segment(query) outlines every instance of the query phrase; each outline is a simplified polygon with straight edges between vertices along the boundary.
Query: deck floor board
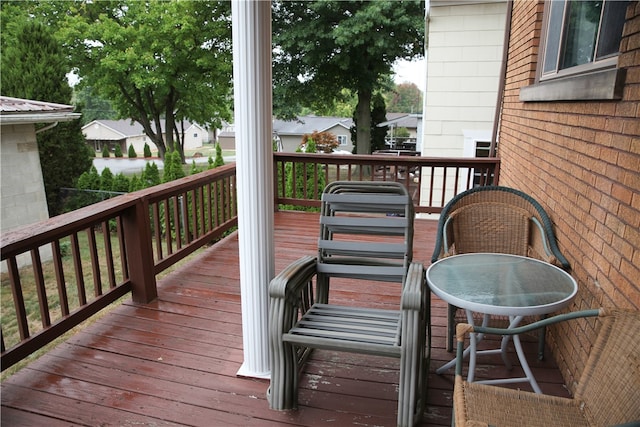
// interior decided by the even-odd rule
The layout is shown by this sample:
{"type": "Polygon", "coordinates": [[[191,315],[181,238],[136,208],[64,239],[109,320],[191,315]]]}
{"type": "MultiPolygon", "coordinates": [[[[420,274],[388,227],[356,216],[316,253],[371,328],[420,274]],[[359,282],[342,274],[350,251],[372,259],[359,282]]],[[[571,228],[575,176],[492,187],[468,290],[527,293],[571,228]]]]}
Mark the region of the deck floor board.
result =
{"type": "MultiPolygon", "coordinates": [[[[181,266],[160,281],[158,299],[146,305],[137,305],[127,300],[3,382],[1,421],[3,426],[75,425],[92,426],[228,426],[312,426],[325,425],[394,426],[396,421],[398,359],[316,350],[301,376],[298,411],[270,411],[266,398],[268,380],[240,377],[236,375],[243,360],[238,247],[237,236],[231,236],[207,249],[196,259],[181,266]]],[[[445,349],[446,304],[432,296],[432,365],[429,382],[429,400],[422,426],[451,425],[452,372],[437,376],[433,370],[452,357],[445,349]]],[[[276,272],[303,254],[315,255],[319,217],[309,213],[278,212],[275,217],[276,272]]],[[[336,299],[383,307],[398,303],[399,296],[394,289],[384,286],[359,286],[335,293],[336,299]]],[[[524,339],[533,369],[544,392],[567,397],[559,371],[552,360],[535,361],[536,341],[524,339]]],[[[436,221],[416,220],[414,259],[428,265],[435,239],[436,221]]],[[[500,364],[500,359],[479,359],[478,377],[517,373],[518,367],[509,373],[500,364]]]]}

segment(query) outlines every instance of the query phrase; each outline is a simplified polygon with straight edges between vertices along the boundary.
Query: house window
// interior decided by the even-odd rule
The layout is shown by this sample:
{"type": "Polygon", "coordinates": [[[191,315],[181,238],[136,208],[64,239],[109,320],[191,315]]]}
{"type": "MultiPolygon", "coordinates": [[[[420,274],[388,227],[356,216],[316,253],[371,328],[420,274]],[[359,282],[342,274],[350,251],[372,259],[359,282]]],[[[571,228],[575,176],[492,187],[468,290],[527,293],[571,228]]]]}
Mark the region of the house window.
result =
{"type": "Polygon", "coordinates": [[[338,141],[341,146],[347,145],[347,136],[343,135],[338,135],[337,138],[338,141]]]}
{"type": "Polygon", "coordinates": [[[617,99],[621,97],[624,71],[617,68],[619,50],[628,2],[612,0],[591,1],[554,0],[545,3],[541,49],[539,57],[537,83],[521,90],[520,97],[522,101],[577,100],[600,99],[617,99]]]}

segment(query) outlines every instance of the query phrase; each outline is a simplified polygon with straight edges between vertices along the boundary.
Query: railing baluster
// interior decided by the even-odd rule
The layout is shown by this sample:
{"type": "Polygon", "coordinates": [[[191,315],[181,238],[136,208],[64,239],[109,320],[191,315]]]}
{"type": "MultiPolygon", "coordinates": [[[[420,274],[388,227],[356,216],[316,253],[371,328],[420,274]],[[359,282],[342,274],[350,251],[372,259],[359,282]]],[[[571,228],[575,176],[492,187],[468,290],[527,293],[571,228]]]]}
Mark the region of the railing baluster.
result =
{"type": "Polygon", "coordinates": [[[15,257],[7,258],[8,272],[10,279],[11,288],[17,320],[18,328],[21,341],[30,337],[27,317],[27,312],[26,312],[19,271],[15,257]]]}
{"type": "Polygon", "coordinates": [[[59,302],[62,316],[67,316],[69,313],[69,304],[64,274],[64,270],[62,262],[62,254],[59,240],[54,240],[52,243],[53,260],[55,272],[57,286],[59,302]]]}
{"type": "Polygon", "coordinates": [[[35,248],[31,250],[32,267],[34,271],[34,277],[36,289],[38,297],[38,302],[42,327],[45,328],[51,325],[51,321],[49,311],[49,307],[46,290],[46,286],[42,269],[42,260],[41,260],[39,248],[35,248]]]}
{"type": "Polygon", "coordinates": [[[94,226],[87,229],[88,243],[88,247],[90,254],[91,260],[92,272],[94,287],[94,294],[96,297],[102,295],[102,287],[101,274],[98,256],[96,238],[94,226]]]}
{"type": "Polygon", "coordinates": [[[115,270],[113,256],[113,250],[111,240],[110,229],[110,225],[108,221],[103,221],[101,226],[104,239],[104,247],[105,253],[107,274],[109,281],[109,288],[112,289],[116,287],[116,283],[115,270]]]}
{"type": "Polygon", "coordinates": [[[87,301],[85,287],[83,271],[80,250],[77,233],[73,233],[70,237],[71,241],[72,254],[74,265],[76,283],[78,294],[78,301],[80,306],[85,305],[87,301]]]}

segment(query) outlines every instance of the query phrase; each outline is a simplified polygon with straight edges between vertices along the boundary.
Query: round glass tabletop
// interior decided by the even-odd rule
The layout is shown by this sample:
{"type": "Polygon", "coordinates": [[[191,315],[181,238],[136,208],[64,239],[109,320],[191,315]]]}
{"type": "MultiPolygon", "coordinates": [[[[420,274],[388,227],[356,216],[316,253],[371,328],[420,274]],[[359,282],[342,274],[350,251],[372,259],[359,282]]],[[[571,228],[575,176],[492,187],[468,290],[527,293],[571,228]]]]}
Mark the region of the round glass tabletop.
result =
{"type": "Polygon", "coordinates": [[[449,303],[461,308],[488,314],[522,316],[550,313],[567,305],[574,297],[577,291],[577,284],[571,276],[561,269],[548,263],[531,258],[513,255],[489,253],[474,253],[453,256],[441,259],[429,267],[425,275],[430,287],[435,294],[449,303]]]}

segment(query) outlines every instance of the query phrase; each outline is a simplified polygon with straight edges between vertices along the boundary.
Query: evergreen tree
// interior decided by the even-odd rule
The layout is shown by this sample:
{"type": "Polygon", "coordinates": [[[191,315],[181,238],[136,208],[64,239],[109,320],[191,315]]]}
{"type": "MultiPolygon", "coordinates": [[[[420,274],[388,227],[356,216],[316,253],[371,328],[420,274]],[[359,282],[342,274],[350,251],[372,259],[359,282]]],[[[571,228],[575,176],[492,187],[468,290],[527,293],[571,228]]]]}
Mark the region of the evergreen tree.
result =
{"type": "Polygon", "coordinates": [[[154,162],[148,162],[146,165],[144,170],[141,176],[141,182],[142,188],[148,188],[160,184],[161,182],[159,170],[157,166],[154,162]]]}
{"type": "Polygon", "coordinates": [[[114,175],[113,174],[107,166],[102,172],[100,178],[100,187],[99,189],[103,191],[111,191],[113,186],[114,175]]]}
{"type": "Polygon", "coordinates": [[[114,156],[117,158],[122,158],[123,156],[122,150],[120,146],[120,144],[116,144],[114,151],[114,156]]]}
{"type": "MultiPolygon", "coordinates": [[[[34,100],[64,104],[71,104],[72,90],[68,84],[66,76],[70,68],[66,63],[66,57],[59,46],[54,40],[50,29],[34,20],[29,19],[4,26],[3,40],[11,39],[12,43],[3,43],[3,50],[0,59],[0,84],[2,95],[34,100]]],[[[77,178],[91,167],[92,155],[81,130],[81,123],[78,119],[68,122],[61,122],[55,127],[37,134],[38,148],[49,212],[52,217],[63,211],[59,196],[60,189],[64,187],[72,187],[77,178]]]]}
{"type": "Polygon", "coordinates": [[[122,173],[118,173],[114,178],[113,180],[112,187],[111,191],[120,192],[125,192],[125,193],[129,191],[130,184],[130,180],[122,173]]]}
{"type": "Polygon", "coordinates": [[[107,158],[110,157],[110,150],[108,144],[105,144],[103,147],[102,152],[102,156],[103,158],[107,158]]]}
{"type": "Polygon", "coordinates": [[[222,153],[222,149],[219,143],[216,143],[216,154],[215,161],[213,165],[214,168],[224,165],[224,159],[222,153]]]}
{"type": "Polygon", "coordinates": [[[137,158],[137,154],[133,146],[134,145],[129,145],[128,152],[128,157],[131,158],[137,158]]]}
{"type": "Polygon", "coordinates": [[[374,95],[372,102],[371,121],[371,131],[372,139],[371,144],[372,152],[376,150],[381,150],[386,148],[385,142],[385,138],[388,130],[388,126],[380,127],[377,125],[386,121],[386,109],[384,97],[379,93],[374,95]]]}
{"type": "Polygon", "coordinates": [[[143,149],[143,155],[145,158],[149,158],[152,157],[152,153],[151,152],[150,147],[147,142],[146,144],[145,142],[143,149]]]}

